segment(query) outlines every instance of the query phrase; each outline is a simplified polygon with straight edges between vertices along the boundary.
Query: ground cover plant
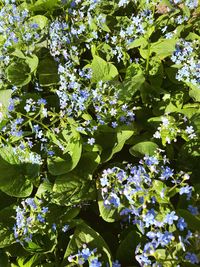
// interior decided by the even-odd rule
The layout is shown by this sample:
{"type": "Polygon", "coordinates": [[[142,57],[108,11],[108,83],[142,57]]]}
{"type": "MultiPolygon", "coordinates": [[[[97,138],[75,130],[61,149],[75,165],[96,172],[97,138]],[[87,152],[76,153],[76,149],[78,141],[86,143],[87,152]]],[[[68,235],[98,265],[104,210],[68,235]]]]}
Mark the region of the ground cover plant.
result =
{"type": "Polygon", "coordinates": [[[200,152],[200,11],[198,0],[24,0],[0,0],[0,212],[0,267],[63,267],[67,266],[114,267],[123,267],[148,266],[159,267],[198,266],[200,261],[200,216],[199,212],[200,194],[199,174],[200,152]]]}

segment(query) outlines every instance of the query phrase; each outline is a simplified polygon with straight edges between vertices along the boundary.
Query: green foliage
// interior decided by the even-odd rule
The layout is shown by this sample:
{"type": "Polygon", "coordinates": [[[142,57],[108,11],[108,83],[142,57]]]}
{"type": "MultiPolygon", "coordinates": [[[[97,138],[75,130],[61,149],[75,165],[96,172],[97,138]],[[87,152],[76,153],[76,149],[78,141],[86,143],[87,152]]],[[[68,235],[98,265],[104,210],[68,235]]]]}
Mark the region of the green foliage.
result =
{"type": "Polygon", "coordinates": [[[95,55],[90,66],[90,67],[92,70],[92,81],[98,83],[96,82],[103,81],[107,81],[111,80],[117,76],[118,75],[118,71],[116,67],[112,64],[108,62],[107,62],[98,56],[95,55]]]}
{"type": "Polygon", "coordinates": [[[0,2],[0,267],[14,267],[117,266],[113,262],[118,259],[121,266],[161,266],[165,267],[198,265],[200,258],[199,229],[200,225],[199,204],[200,187],[199,178],[200,146],[200,99],[199,68],[200,12],[199,1],[137,0],[131,1],[51,0],[9,1],[0,2]]]}
{"type": "Polygon", "coordinates": [[[31,81],[30,69],[28,64],[27,64],[23,61],[19,62],[21,61],[10,64],[6,69],[6,73],[8,81],[12,84],[18,86],[23,86],[27,84],[31,81]]]}

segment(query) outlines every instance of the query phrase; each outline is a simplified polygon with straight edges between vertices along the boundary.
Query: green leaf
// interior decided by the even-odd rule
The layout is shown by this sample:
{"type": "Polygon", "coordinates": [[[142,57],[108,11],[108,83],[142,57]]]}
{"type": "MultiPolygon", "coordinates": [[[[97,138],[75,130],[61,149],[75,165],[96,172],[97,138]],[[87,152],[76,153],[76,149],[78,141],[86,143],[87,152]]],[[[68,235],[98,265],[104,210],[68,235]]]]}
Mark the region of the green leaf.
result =
{"type": "Polygon", "coordinates": [[[0,266],[5,267],[10,267],[9,260],[8,256],[7,255],[3,250],[0,250],[0,266]]]}
{"type": "Polygon", "coordinates": [[[37,69],[39,61],[37,56],[33,54],[34,55],[29,56],[26,58],[26,62],[28,65],[30,69],[31,73],[35,71],[37,69]]]}
{"type": "Polygon", "coordinates": [[[109,222],[111,223],[116,221],[120,219],[119,213],[118,210],[107,207],[105,207],[102,196],[101,195],[99,191],[98,196],[98,204],[100,215],[104,221],[109,222]]]}
{"type": "Polygon", "coordinates": [[[3,248],[8,246],[15,242],[15,241],[12,231],[8,228],[10,227],[6,227],[4,224],[3,226],[0,222],[0,248],[3,248]]]}
{"type": "Polygon", "coordinates": [[[48,23],[48,18],[42,15],[38,15],[31,17],[29,21],[31,24],[34,23],[38,24],[39,28],[42,29],[46,27],[48,23]]]}
{"type": "Polygon", "coordinates": [[[162,39],[156,42],[151,44],[150,51],[151,55],[152,53],[156,53],[156,54],[161,60],[171,55],[175,50],[175,46],[177,42],[177,40],[175,39],[162,39]]]}
{"type": "Polygon", "coordinates": [[[12,85],[19,86],[23,86],[27,84],[31,81],[30,69],[28,65],[24,62],[23,61],[19,62],[16,62],[12,63],[6,68],[5,72],[8,80],[12,85]]]}
{"type": "Polygon", "coordinates": [[[62,175],[57,177],[54,184],[53,188],[53,192],[54,202],[60,205],[63,205],[70,206],[85,200],[94,199],[95,197],[94,184],[92,181],[83,179],[72,172],[69,173],[64,175],[62,175]]]}
{"type": "Polygon", "coordinates": [[[1,186],[0,187],[1,190],[7,194],[14,197],[26,197],[30,196],[33,190],[33,185],[29,180],[25,180],[24,176],[23,175],[20,175],[12,177],[12,182],[10,179],[10,181],[7,185],[1,186]]]}
{"type": "Polygon", "coordinates": [[[193,98],[195,101],[200,102],[200,87],[194,85],[189,83],[186,84],[190,87],[190,89],[189,94],[191,98],[193,98]]]}
{"type": "Polygon", "coordinates": [[[128,45],[128,49],[131,49],[142,46],[142,47],[146,47],[148,44],[147,40],[143,37],[139,37],[141,38],[136,39],[128,45]]]}
{"type": "Polygon", "coordinates": [[[140,89],[142,85],[145,81],[145,77],[144,77],[142,69],[140,68],[138,64],[133,63],[127,68],[126,73],[125,79],[124,81],[119,89],[120,96],[122,99],[131,100],[134,94],[140,89]]]}
{"type": "Polygon", "coordinates": [[[118,75],[118,71],[116,67],[112,64],[108,62],[107,62],[98,56],[95,55],[90,66],[92,70],[92,82],[96,82],[96,83],[102,80],[103,81],[108,81],[113,79],[118,75]]]}
{"type": "MultiPolygon", "coordinates": [[[[67,260],[68,256],[72,255],[77,253],[79,249],[82,249],[83,245],[83,244],[87,244],[90,249],[92,249],[97,248],[97,252],[102,254],[101,261],[105,263],[104,264],[108,263],[110,267],[112,266],[111,257],[111,255],[108,247],[106,243],[99,233],[94,230],[86,224],[82,223],[83,224],[78,225],[73,236],[72,237],[68,245],[64,256],[64,260],[63,264],[68,263],[66,262],[70,263],[67,260]]],[[[67,265],[62,265],[65,266],[67,265]]]]}
{"type": "Polygon", "coordinates": [[[101,162],[104,162],[110,160],[113,156],[114,154],[120,152],[123,147],[126,141],[133,135],[134,131],[129,129],[118,129],[120,130],[116,133],[117,132],[99,132],[96,138],[96,142],[101,145],[103,149],[101,155],[101,162]],[[107,142],[104,141],[107,140],[107,142]]]}
{"type": "Polygon", "coordinates": [[[81,157],[82,147],[81,141],[80,142],[79,138],[70,141],[72,142],[66,145],[68,145],[67,147],[69,150],[70,154],[68,153],[63,155],[59,157],[57,156],[49,157],[47,161],[48,167],[49,172],[54,175],[61,175],[69,172],[74,169],[77,165],[81,157]]]}
{"type": "Polygon", "coordinates": [[[119,261],[120,262],[122,262],[128,266],[133,263],[132,254],[133,256],[133,250],[134,252],[137,246],[141,241],[141,237],[139,233],[134,230],[130,231],[129,229],[129,231],[125,238],[121,241],[117,250],[116,257],[119,261]]]}
{"type": "Polygon", "coordinates": [[[40,254],[44,254],[50,252],[51,252],[54,250],[57,243],[55,239],[55,235],[54,237],[50,239],[48,236],[49,235],[34,234],[36,235],[33,235],[32,241],[28,243],[24,243],[24,249],[30,253],[33,254],[33,253],[36,254],[36,253],[40,254]]]}
{"type": "Polygon", "coordinates": [[[31,10],[36,11],[42,11],[44,12],[46,10],[51,12],[58,7],[59,7],[60,1],[61,0],[37,0],[31,8],[31,10]]]}
{"type": "Polygon", "coordinates": [[[19,161],[18,157],[14,152],[12,148],[13,147],[2,147],[4,148],[0,148],[0,189],[7,194],[11,196],[20,197],[26,197],[30,195],[32,191],[33,187],[32,183],[26,178],[26,174],[27,175],[25,166],[19,161]]]}
{"type": "Polygon", "coordinates": [[[83,153],[78,164],[74,170],[75,173],[81,177],[85,179],[89,179],[93,177],[92,176],[94,172],[98,166],[100,162],[100,156],[95,152],[86,152],[84,153],[83,153]],[[87,169],[86,167],[87,165],[87,169]]]}
{"type": "Polygon", "coordinates": [[[161,203],[169,203],[169,198],[165,196],[167,195],[165,194],[164,193],[164,197],[161,197],[161,194],[164,189],[164,192],[166,192],[167,188],[168,189],[166,185],[161,181],[157,180],[155,180],[154,179],[152,188],[153,190],[153,196],[155,196],[158,202],[161,203]]]}
{"type": "Polygon", "coordinates": [[[46,57],[46,58],[40,61],[39,64],[38,70],[37,70],[39,78],[39,83],[43,86],[48,86],[57,84],[59,82],[59,78],[58,73],[57,64],[52,57],[46,57]]]}
{"type": "Polygon", "coordinates": [[[18,262],[19,267],[28,267],[32,266],[30,267],[38,266],[37,264],[40,259],[41,259],[42,255],[40,254],[36,254],[38,253],[34,254],[33,256],[23,257],[21,257],[17,259],[17,264],[18,262]]]}
{"type": "MultiPolygon", "coordinates": [[[[0,103],[2,106],[0,107],[0,111],[2,114],[3,115],[2,118],[3,119],[6,117],[8,109],[9,103],[10,97],[11,99],[12,90],[8,90],[10,89],[6,90],[0,90],[0,103]]],[[[1,118],[0,121],[1,123],[1,118]]]]}
{"type": "Polygon", "coordinates": [[[159,147],[158,146],[156,143],[149,141],[146,141],[138,143],[137,144],[131,147],[129,151],[133,156],[140,157],[146,155],[150,155],[150,156],[154,155],[155,150],[159,147]]]}
{"type": "Polygon", "coordinates": [[[10,54],[12,55],[22,59],[26,59],[26,57],[22,51],[18,49],[14,49],[16,50],[10,54]]]}
{"type": "Polygon", "coordinates": [[[162,61],[157,57],[152,57],[149,64],[149,80],[152,86],[156,88],[157,86],[158,88],[162,85],[163,77],[163,68],[162,61]]]}

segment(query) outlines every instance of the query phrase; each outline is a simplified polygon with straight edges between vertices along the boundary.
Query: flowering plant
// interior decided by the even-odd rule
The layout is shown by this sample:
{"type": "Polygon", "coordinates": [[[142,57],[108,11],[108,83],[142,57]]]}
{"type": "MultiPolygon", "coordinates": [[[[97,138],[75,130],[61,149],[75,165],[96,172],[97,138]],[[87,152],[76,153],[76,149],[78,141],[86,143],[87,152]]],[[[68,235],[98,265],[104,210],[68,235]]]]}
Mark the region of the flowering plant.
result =
{"type": "Polygon", "coordinates": [[[153,266],[189,266],[198,265],[200,261],[200,251],[199,232],[200,225],[199,202],[200,114],[200,68],[199,51],[200,29],[199,20],[200,8],[198,0],[47,0],[2,0],[0,4],[0,206],[0,266],[11,267],[45,267],[86,266],[94,267],[153,266]]]}

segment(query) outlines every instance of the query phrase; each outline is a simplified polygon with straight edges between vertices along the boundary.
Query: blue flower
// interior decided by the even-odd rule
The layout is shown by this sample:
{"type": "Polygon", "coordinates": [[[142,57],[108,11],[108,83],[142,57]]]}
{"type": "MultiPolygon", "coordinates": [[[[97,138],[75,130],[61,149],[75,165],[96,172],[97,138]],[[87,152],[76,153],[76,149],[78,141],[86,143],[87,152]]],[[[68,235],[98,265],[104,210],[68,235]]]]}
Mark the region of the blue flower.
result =
{"type": "Polygon", "coordinates": [[[188,209],[192,215],[198,215],[199,213],[198,208],[191,205],[190,206],[189,204],[188,209]]]}
{"type": "Polygon", "coordinates": [[[37,207],[37,206],[33,198],[28,198],[25,200],[25,204],[26,203],[31,207],[34,209],[38,208],[37,207]]]}
{"type": "Polygon", "coordinates": [[[182,218],[179,218],[177,225],[177,227],[178,227],[180,231],[182,231],[187,227],[187,223],[185,222],[184,218],[180,217],[182,218]]]}
{"type": "Polygon", "coordinates": [[[143,217],[143,221],[145,222],[145,227],[149,227],[149,226],[154,224],[155,222],[155,211],[152,209],[148,211],[147,214],[146,213],[143,217]]]}
{"type": "Polygon", "coordinates": [[[111,205],[112,203],[116,208],[119,207],[120,203],[120,199],[119,198],[116,194],[112,192],[110,195],[109,201],[111,205]]]}
{"type": "Polygon", "coordinates": [[[121,265],[117,259],[116,261],[112,262],[112,267],[121,267],[121,265]]]}
{"type": "Polygon", "coordinates": [[[97,258],[93,258],[95,259],[92,259],[90,265],[89,263],[89,267],[101,267],[102,266],[101,262],[99,262],[97,258]]]}
{"type": "Polygon", "coordinates": [[[165,180],[166,178],[166,180],[170,177],[172,177],[174,173],[172,169],[167,166],[168,167],[164,167],[162,168],[163,170],[161,174],[161,175],[160,179],[163,180],[165,180]]]}
{"type": "Polygon", "coordinates": [[[85,259],[83,260],[88,260],[88,259],[92,253],[93,252],[88,249],[90,248],[83,248],[81,254],[81,256],[85,259]]]}
{"type": "Polygon", "coordinates": [[[167,245],[171,242],[173,238],[173,234],[168,232],[169,231],[165,231],[164,234],[160,233],[160,231],[157,235],[158,237],[158,243],[160,243],[162,247],[166,246],[167,245]]]}
{"type": "Polygon", "coordinates": [[[100,180],[101,186],[104,186],[102,187],[109,185],[107,177],[102,177],[100,180]]]}
{"type": "Polygon", "coordinates": [[[194,253],[187,252],[185,258],[187,260],[191,263],[194,264],[198,264],[199,262],[197,255],[194,253]]]}
{"type": "Polygon", "coordinates": [[[95,139],[93,138],[88,138],[88,142],[87,143],[92,146],[95,142],[95,139]]]}
{"type": "Polygon", "coordinates": [[[38,214],[37,217],[38,221],[42,223],[46,222],[45,221],[45,218],[41,215],[43,214],[38,214]]]}
{"type": "Polygon", "coordinates": [[[57,227],[55,223],[53,223],[52,226],[52,230],[55,232],[57,228],[57,227]]]}
{"type": "Polygon", "coordinates": [[[182,195],[183,194],[187,194],[187,199],[189,200],[191,198],[192,192],[192,186],[187,185],[187,186],[180,188],[179,194],[182,195]]]}
{"type": "Polygon", "coordinates": [[[63,232],[67,232],[68,228],[69,230],[69,225],[64,225],[62,229],[63,232]]]}
{"type": "Polygon", "coordinates": [[[154,165],[158,165],[159,162],[157,158],[152,156],[145,156],[144,158],[145,162],[147,165],[148,166],[154,165]]]}
{"type": "Polygon", "coordinates": [[[175,211],[172,211],[172,212],[166,215],[164,222],[170,225],[171,225],[174,223],[172,222],[178,220],[178,217],[175,213],[175,211]]]}

